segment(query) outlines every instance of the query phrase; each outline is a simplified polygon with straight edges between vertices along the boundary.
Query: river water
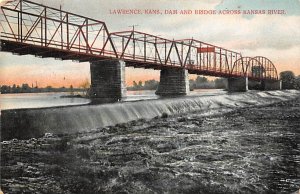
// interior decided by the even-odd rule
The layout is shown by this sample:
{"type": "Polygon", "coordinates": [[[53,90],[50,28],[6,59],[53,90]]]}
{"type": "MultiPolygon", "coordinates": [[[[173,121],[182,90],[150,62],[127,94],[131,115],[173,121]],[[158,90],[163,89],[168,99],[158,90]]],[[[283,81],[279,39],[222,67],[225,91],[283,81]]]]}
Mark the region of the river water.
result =
{"type": "Polygon", "coordinates": [[[215,193],[294,193],[300,188],[300,94],[294,91],[287,92],[265,92],[251,93],[245,98],[242,106],[235,101],[239,94],[228,96],[224,93],[222,98],[232,100],[214,107],[213,111],[208,112],[204,110],[172,115],[165,114],[148,120],[142,119],[112,126],[100,128],[87,132],[60,135],[48,134],[41,138],[34,138],[27,140],[14,140],[1,142],[1,186],[3,191],[9,193],[85,193],[89,194],[100,193],[215,193]],[[285,98],[292,95],[294,98],[285,98]],[[260,96],[263,100],[256,97],[260,96]]]}
{"type": "MultiPolygon", "coordinates": [[[[54,107],[58,106],[81,105],[90,103],[90,99],[80,98],[60,98],[63,96],[70,95],[70,93],[66,93],[60,92],[62,93],[31,93],[9,94],[0,94],[0,111],[10,109],[31,108],[54,107]]],[[[135,101],[144,100],[157,99],[160,97],[156,95],[154,90],[144,90],[142,91],[127,91],[127,97],[122,100],[125,101],[135,101]]],[[[188,96],[201,96],[214,95],[218,95],[226,93],[225,91],[218,89],[199,89],[191,92],[188,96]]]]}

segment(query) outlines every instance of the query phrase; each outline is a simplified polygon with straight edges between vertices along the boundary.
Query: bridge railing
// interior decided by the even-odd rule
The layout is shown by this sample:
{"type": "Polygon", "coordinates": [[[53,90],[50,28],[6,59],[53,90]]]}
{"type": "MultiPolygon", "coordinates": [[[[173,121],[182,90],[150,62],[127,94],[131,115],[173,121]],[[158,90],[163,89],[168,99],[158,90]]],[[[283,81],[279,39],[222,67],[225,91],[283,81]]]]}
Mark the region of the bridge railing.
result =
{"type": "Polygon", "coordinates": [[[99,55],[110,55],[116,57],[116,53],[112,44],[106,24],[104,22],[75,14],[59,9],[53,8],[33,2],[25,0],[15,1],[11,2],[6,5],[1,7],[1,39],[4,39],[24,43],[59,49],[72,51],[80,53],[85,53],[99,55]],[[105,51],[106,48],[109,51],[105,51]]]}
{"type": "Polygon", "coordinates": [[[167,52],[170,48],[172,41],[162,38],[158,36],[152,35],[145,33],[131,30],[133,31],[127,31],[113,32],[110,34],[118,55],[122,59],[129,60],[133,60],[137,62],[144,63],[150,63],[154,65],[173,65],[180,66],[178,61],[172,60],[171,59],[167,60],[167,52]]]}
{"type": "Polygon", "coordinates": [[[241,54],[218,46],[207,43],[194,39],[185,39],[181,40],[176,40],[176,44],[180,44],[181,49],[181,57],[184,62],[185,66],[190,70],[196,70],[202,72],[202,71],[213,72],[216,76],[229,75],[231,71],[234,61],[241,57],[241,54]]]}
{"type": "Polygon", "coordinates": [[[172,40],[167,39],[141,32],[132,30],[133,31],[127,31],[113,32],[110,34],[118,54],[119,58],[127,60],[134,60],[135,62],[146,63],[151,63],[155,65],[165,66],[182,67],[192,71],[199,71],[197,72],[209,71],[222,74],[230,74],[235,60],[241,57],[241,54],[227,49],[199,41],[194,39],[172,40]]]}
{"type": "Polygon", "coordinates": [[[158,69],[166,67],[180,68],[184,68],[195,74],[225,77],[236,77],[247,76],[251,79],[278,79],[276,68],[270,60],[264,57],[243,57],[240,53],[194,39],[172,40],[134,30],[109,33],[105,22],[82,16],[55,8],[50,7],[27,0],[21,0],[17,1],[12,1],[4,6],[1,6],[0,25],[1,31],[1,40],[11,41],[12,48],[8,51],[20,54],[33,54],[38,56],[59,58],[65,60],[71,60],[85,61],[100,60],[109,58],[122,59],[126,61],[128,65],[158,69]]]}
{"type": "Polygon", "coordinates": [[[270,60],[264,57],[258,56],[256,57],[243,57],[235,61],[232,70],[231,74],[235,75],[234,74],[242,76],[247,76],[249,79],[261,81],[259,80],[278,80],[278,76],[276,68],[270,60]]]}

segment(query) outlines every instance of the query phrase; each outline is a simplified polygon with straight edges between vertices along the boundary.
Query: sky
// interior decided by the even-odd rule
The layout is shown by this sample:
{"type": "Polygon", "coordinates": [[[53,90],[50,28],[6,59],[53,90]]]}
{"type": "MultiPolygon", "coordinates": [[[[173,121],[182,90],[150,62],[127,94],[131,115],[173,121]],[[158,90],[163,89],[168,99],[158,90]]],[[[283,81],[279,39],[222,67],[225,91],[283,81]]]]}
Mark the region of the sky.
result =
{"type": "MultiPolygon", "coordinates": [[[[264,56],[270,59],[274,63],[277,68],[278,72],[289,70],[293,71],[296,75],[300,75],[300,0],[286,0],[282,1],[274,0],[184,0],[84,0],[31,0],[33,1],[57,8],[61,5],[64,10],[97,19],[105,22],[110,32],[126,30],[130,30],[132,25],[136,25],[136,30],[160,36],[165,38],[172,39],[194,38],[202,41],[221,46],[228,49],[240,52],[245,56],[264,56]],[[118,15],[112,14],[109,12],[116,9],[136,9],[185,10],[230,10],[284,10],[284,14],[253,14],[248,15],[238,14],[229,14],[203,15],[195,14],[183,15],[179,14],[175,15],[166,14],[150,15],[118,15]]],[[[42,59],[31,56],[16,56],[9,53],[0,52],[0,85],[7,84],[37,83],[42,87],[49,85],[56,87],[67,86],[78,86],[87,79],[90,79],[90,71],[88,63],[79,63],[71,61],[63,61],[52,59],[42,59]]],[[[142,69],[126,68],[126,79],[127,85],[132,85],[133,80],[141,80],[154,79],[159,80],[159,71],[142,69]]],[[[195,78],[192,74],[190,77],[195,78]]]]}

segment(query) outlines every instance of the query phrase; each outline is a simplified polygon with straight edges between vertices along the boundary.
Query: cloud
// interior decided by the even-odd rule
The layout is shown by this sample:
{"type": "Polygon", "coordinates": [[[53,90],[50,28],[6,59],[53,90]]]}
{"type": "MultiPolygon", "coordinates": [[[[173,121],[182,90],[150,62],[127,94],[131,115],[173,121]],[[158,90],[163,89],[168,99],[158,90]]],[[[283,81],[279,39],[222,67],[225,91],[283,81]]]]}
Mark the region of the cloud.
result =
{"type": "MultiPolygon", "coordinates": [[[[89,0],[84,3],[80,0],[33,0],[36,2],[58,8],[61,3],[63,9],[72,12],[100,20],[104,21],[108,27],[109,31],[119,31],[132,29],[128,26],[135,24],[139,25],[136,29],[140,31],[160,36],[165,38],[172,39],[192,38],[217,45],[240,52],[247,56],[263,55],[271,59],[281,69],[290,68],[296,71],[296,74],[300,74],[300,66],[298,53],[300,53],[300,1],[287,0],[283,1],[271,0],[254,0],[250,1],[242,0],[228,0],[224,1],[218,0],[209,1],[189,0],[116,0],[112,1],[102,0],[89,0]],[[236,9],[239,5],[241,9],[286,9],[288,14],[284,16],[278,15],[258,15],[250,19],[237,15],[113,15],[108,12],[112,9],[128,9],[132,8],[143,9],[193,9],[236,9]]],[[[70,61],[44,60],[30,56],[14,57],[10,54],[6,54],[0,53],[0,74],[7,73],[9,68],[15,66],[27,66],[29,67],[20,72],[29,77],[34,73],[30,69],[30,65],[35,64],[34,68],[37,73],[41,72],[48,77],[48,72],[71,76],[84,73],[84,77],[89,77],[89,65],[74,63],[70,61]],[[3,71],[4,66],[7,71],[3,71]]],[[[130,69],[127,74],[132,76],[134,71],[130,69]]],[[[139,75],[146,71],[142,69],[137,71],[139,75]]]]}
{"type": "Polygon", "coordinates": [[[276,50],[268,48],[262,48],[255,50],[245,50],[246,53],[250,56],[256,56],[259,52],[259,54],[268,58],[273,62],[276,67],[278,72],[289,70],[293,71],[296,75],[300,75],[300,62],[299,64],[300,58],[300,54],[299,56],[300,49],[300,45],[294,47],[283,50],[276,50]]]}
{"type": "Polygon", "coordinates": [[[284,49],[292,47],[299,44],[300,40],[300,15],[300,0],[287,0],[283,1],[273,0],[254,0],[250,1],[244,0],[215,0],[211,1],[183,0],[158,0],[154,1],[144,0],[117,0],[109,2],[105,0],[91,0],[83,5],[81,0],[55,0],[51,1],[41,0],[34,0],[51,6],[58,7],[61,3],[64,9],[100,20],[105,21],[110,31],[119,31],[131,29],[130,25],[138,25],[135,29],[170,39],[194,38],[199,39],[205,42],[235,46],[231,49],[240,49],[248,46],[253,49],[264,48],[284,49]],[[284,9],[288,11],[288,16],[284,17],[280,15],[258,15],[251,21],[239,15],[113,15],[108,12],[114,9],[158,9],[162,10],[201,9],[284,9]]]}
{"type": "Polygon", "coordinates": [[[4,6],[5,4],[15,1],[13,0],[0,0],[0,6],[4,6]]]}
{"type": "MultiPolygon", "coordinates": [[[[300,1],[298,0],[286,0],[282,1],[278,0],[250,0],[252,1],[246,0],[223,0],[214,8],[217,10],[285,10],[287,16],[288,15],[300,15],[300,1]]],[[[245,16],[244,14],[244,17],[249,19],[254,18],[254,15],[249,15],[245,16]]]]}
{"type": "Polygon", "coordinates": [[[0,67],[0,84],[12,84],[33,83],[38,82],[40,86],[44,86],[51,85],[57,87],[62,85],[67,86],[73,84],[73,86],[78,86],[84,80],[89,77],[89,65],[86,63],[78,63],[67,61],[60,61],[53,59],[42,59],[36,58],[32,56],[17,56],[11,57],[10,54],[5,54],[1,53],[0,58],[8,61],[1,60],[0,67]]]}
{"type": "Polygon", "coordinates": [[[255,20],[244,20],[239,23],[237,29],[232,31],[235,37],[231,37],[231,40],[225,38],[224,43],[230,47],[233,47],[239,49],[246,49],[255,50],[261,48],[270,48],[280,50],[284,50],[300,45],[300,29],[298,24],[300,24],[300,16],[291,16],[287,17],[277,16],[260,16],[255,20]]]}

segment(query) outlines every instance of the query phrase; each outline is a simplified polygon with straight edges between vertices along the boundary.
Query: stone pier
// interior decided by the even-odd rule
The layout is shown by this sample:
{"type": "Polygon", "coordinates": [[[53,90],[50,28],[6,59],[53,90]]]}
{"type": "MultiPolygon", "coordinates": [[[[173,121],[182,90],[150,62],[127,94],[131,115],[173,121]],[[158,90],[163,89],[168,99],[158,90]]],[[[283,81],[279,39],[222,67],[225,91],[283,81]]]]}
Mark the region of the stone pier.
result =
{"type": "Polygon", "coordinates": [[[168,96],[183,95],[187,95],[190,91],[189,84],[188,71],[184,69],[162,69],[160,73],[160,81],[156,94],[162,96],[168,96]]]}
{"type": "Polygon", "coordinates": [[[112,102],[121,100],[124,97],[126,97],[125,71],[125,62],[120,60],[104,60],[106,61],[90,62],[91,80],[91,87],[90,96],[94,102],[112,102]]]}
{"type": "Polygon", "coordinates": [[[266,80],[262,81],[262,89],[265,90],[281,90],[282,88],[282,81],[280,80],[266,80]]]}
{"type": "Polygon", "coordinates": [[[228,91],[231,92],[246,92],[248,89],[248,77],[239,77],[237,78],[228,78],[228,91]]]}

